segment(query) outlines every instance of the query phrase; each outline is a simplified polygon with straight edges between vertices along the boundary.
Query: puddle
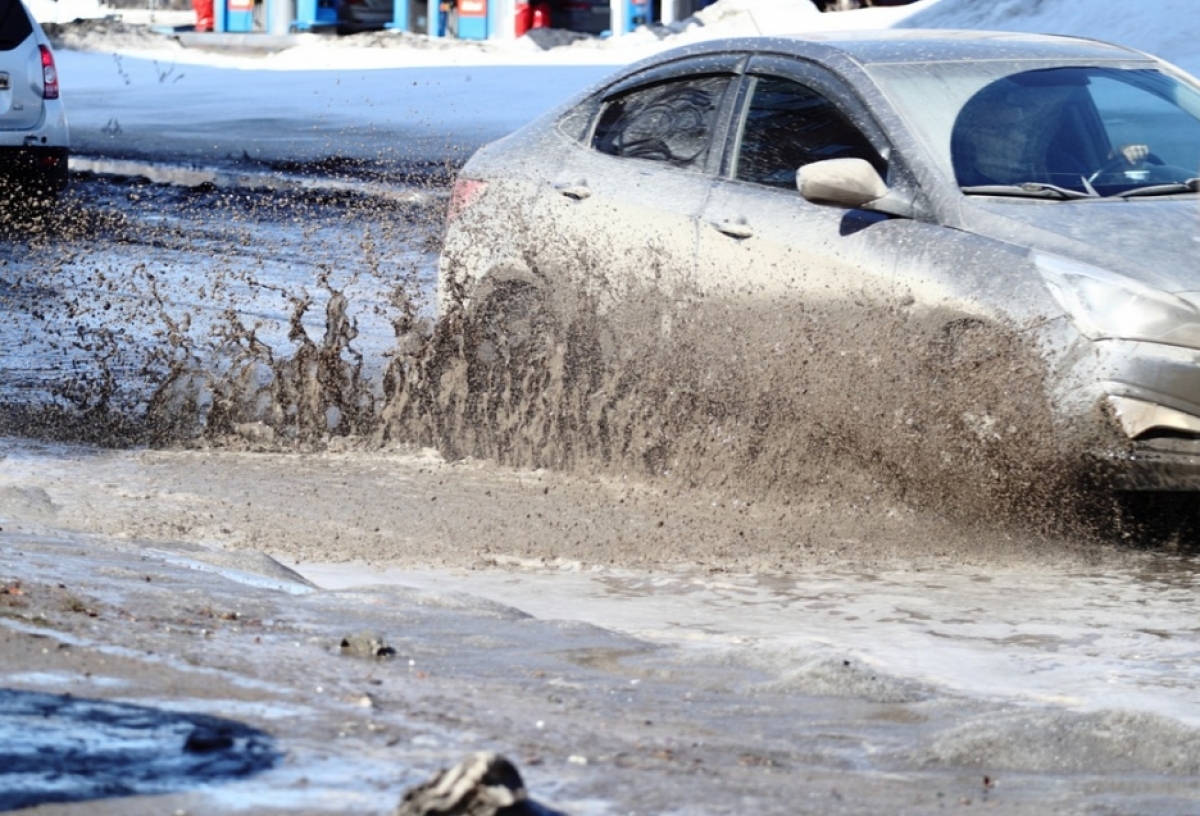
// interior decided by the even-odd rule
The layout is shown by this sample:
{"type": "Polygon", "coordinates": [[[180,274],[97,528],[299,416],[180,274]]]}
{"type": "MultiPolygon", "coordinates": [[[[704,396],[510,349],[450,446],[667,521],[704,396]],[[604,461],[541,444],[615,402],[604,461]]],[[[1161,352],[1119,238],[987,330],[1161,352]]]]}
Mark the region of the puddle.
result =
{"type": "Polygon", "coordinates": [[[0,810],[10,810],[57,802],[83,802],[114,797],[170,793],[203,784],[214,784],[258,774],[269,769],[280,759],[273,741],[266,733],[231,720],[199,714],[177,713],[140,705],[4,688],[0,690],[0,810]]]}
{"type": "Polygon", "coordinates": [[[408,204],[431,204],[446,195],[444,191],[381,184],[363,180],[283,173],[277,171],[241,172],[209,167],[72,155],[69,160],[72,172],[139,178],[151,183],[190,188],[220,188],[262,191],[348,193],[408,204]]]}

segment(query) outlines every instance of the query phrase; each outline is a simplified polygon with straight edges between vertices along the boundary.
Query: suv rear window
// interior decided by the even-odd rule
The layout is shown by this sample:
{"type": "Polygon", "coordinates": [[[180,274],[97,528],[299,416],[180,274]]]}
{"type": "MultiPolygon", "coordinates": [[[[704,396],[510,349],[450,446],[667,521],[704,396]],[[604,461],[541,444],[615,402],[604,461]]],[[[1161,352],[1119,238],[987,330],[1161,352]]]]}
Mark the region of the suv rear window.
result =
{"type": "Polygon", "coordinates": [[[32,34],[33,28],[21,2],[17,0],[0,0],[0,50],[11,50],[19,45],[32,34]]]}

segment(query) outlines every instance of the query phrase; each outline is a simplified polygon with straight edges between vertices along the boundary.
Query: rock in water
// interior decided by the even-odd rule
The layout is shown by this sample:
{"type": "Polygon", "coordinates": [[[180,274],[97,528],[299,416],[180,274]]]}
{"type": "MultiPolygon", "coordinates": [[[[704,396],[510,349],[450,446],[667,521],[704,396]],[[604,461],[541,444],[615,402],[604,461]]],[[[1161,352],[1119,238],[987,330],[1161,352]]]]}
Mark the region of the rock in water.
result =
{"type": "Polygon", "coordinates": [[[507,758],[493,752],[479,752],[469,756],[452,768],[440,771],[427,781],[408,790],[392,816],[562,816],[529,800],[518,770],[507,758]]]}
{"type": "Polygon", "coordinates": [[[364,631],[344,637],[340,644],[340,651],[342,655],[362,658],[389,658],[395,656],[396,650],[386,643],[380,634],[370,631],[364,631]]]}

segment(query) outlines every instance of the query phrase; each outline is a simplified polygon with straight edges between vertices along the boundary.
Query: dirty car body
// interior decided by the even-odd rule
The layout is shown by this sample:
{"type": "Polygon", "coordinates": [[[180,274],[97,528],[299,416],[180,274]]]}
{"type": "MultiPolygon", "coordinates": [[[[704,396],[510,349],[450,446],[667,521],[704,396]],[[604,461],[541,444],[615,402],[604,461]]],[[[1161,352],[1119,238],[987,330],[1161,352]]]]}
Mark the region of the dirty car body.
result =
{"type": "MultiPolygon", "coordinates": [[[[505,139],[484,147],[464,166],[455,189],[441,264],[439,307],[481,314],[498,290],[526,289],[551,311],[583,308],[600,317],[621,315],[633,290],[657,292],[664,306],[653,314],[659,334],[677,332],[699,308],[753,316],[735,334],[755,333],[784,313],[790,322],[818,307],[843,316],[861,322],[879,314],[896,321],[885,345],[867,355],[846,331],[840,349],[818,361],[827,367],[911,344],[914,357],[934,343],[959,343],[965,328],[993,330],[1036,351],[1038,380],[1012,384],[1008,396],[1035,390],[1048,409],[1054,446],[1088,457],[1118,489],[1190,491],[1200,488],[1200,268],[1193,262],[1200,233],[1200,84],[1185,73],[1147,54],[1089,39],[987,32],[891,31],[725,40],[679,49],[634,64],[505,139]],[[571,306],[565,291],[589,293],[585,306],[571,306]],[[594,284],[598,266],[607,280],[602,292],[594,284]]],[[[922,420],[882,409],[872,421],[880,438],[895,436],[922,420]]],[[[915,366],[880,392],[883,405],[929,366],[915,366]]],[[[1021,446],[1020,407],[993,430],[1021,446]]],[[[971,379],[938,375],[946,398],[971,379]]],[[[893,352],[891,366],[904,368],[904,353],[893,352]]],[[[1006,377],[1002,366],[987,375],[994,381],[1006,377]]]]}

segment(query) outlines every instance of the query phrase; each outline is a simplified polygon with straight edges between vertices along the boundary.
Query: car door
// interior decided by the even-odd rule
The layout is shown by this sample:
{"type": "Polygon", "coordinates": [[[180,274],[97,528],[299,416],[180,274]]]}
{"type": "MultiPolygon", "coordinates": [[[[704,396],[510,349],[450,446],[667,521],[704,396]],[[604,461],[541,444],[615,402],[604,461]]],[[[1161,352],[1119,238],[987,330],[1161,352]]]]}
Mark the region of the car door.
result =
{"type": "Polygon", "coordinates": [[[860,292],[883,293],[891,288],[895,255],[892,234],[906,225],[903,219],[896,223],[882,213],[811,203],[800,196],[796,184],[797,168],[824,159],[856,157],[869,161],[886,178],[889,172],[886,141],[857,102],[836,78],[809,64],[784,58],[758,57],[747,68],[721,176],[712,188],[701,214],[696,281],[704,293],[775,302],[796,297],[810,304],[849,297],[860,292]]]}
{"type": "Polygon", "coordinates": [[[720,148],[731,110],[736,60],[708,57],[684,60],[634,76],[609,89],[597,100],[594,115],[540,197],[539,209],[549,226],[548,241],[539,253],[541,263],[565,272],[585,299],[587,308],[603,317],[618,310],[628,317],[642,304],[655,315],[692,281],[698,216],[720,163],[720,148]]]}
{"type": "Polygon", "coordinates": [[[800,196],[796,183],[798,167],[826,159],[861,158],[872,164],[892,183],[907,175],[886,159],[892,152],[883,134],[859,102],[837,77],[812,64],[789,58],[756,56],[745,68],[720,177],[715,183],[700,216],[695,277],[696,298],[687,320],[694,346],[703,347],[711,368],[705,377],[732,393],[753,396],[767,416],[796,416],[791,428],[833,427],[846,418],[846,411],[865,409],[863,384],[876,378],[880,367],[887,369],[887,348],[904,344],[896,324],[905,318],[895,307],[894,278],[898,250],[918,222],[871,211],[813,203],[800,196]]]}

